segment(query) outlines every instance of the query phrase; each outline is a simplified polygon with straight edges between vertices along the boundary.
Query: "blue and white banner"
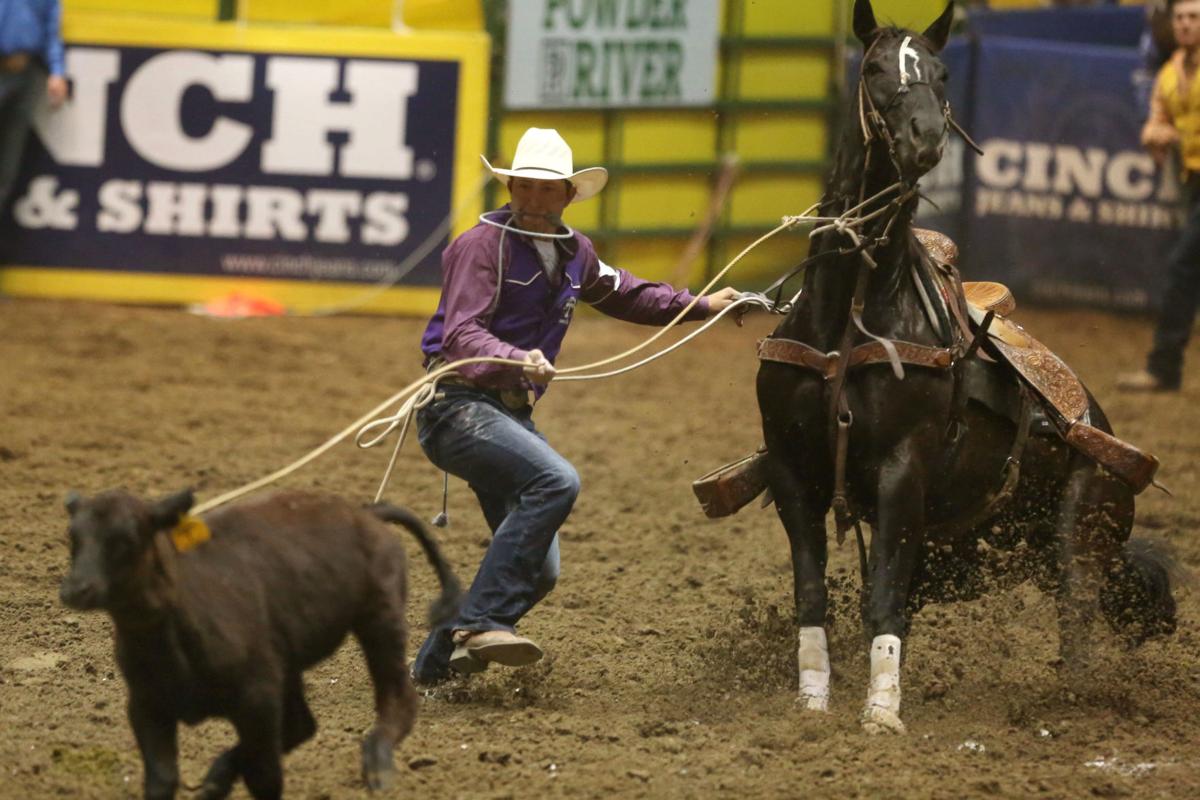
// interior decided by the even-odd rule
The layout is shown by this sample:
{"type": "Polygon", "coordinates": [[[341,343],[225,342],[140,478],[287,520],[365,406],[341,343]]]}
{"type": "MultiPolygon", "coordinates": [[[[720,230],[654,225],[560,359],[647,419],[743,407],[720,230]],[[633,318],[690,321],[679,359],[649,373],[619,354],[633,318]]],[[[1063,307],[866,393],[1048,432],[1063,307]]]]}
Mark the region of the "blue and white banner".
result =
{"type": "MultiPolygon", "coordinates": [[[[450,214],[456,150],[460,65],[457,61],[75,44],[66,52],[73,99],[60,110],[41,109],[9,214],[0,222],[0,261],[25,266],[211,276],[357,282],[386,279],[450,214]]],[[[436,249],[405,283],[438,284],[436,249]]]]}
{"type": "Polygon", "coordinates": [[[1130,78],[1138,65],[1136,52],[1128,49],[987,36],[978,43],[973,92],[975,109],[970,127],[986,154],[972,158],[966,213],[965,276],[1009,282],[1019,297],[1135,309],[1157,305],[1163,285],[1163,262],[1184,218],[1173,168],[1159,168],[1139,145],[1139,132],[1146,113],[1137,106],[1130,78]]]}

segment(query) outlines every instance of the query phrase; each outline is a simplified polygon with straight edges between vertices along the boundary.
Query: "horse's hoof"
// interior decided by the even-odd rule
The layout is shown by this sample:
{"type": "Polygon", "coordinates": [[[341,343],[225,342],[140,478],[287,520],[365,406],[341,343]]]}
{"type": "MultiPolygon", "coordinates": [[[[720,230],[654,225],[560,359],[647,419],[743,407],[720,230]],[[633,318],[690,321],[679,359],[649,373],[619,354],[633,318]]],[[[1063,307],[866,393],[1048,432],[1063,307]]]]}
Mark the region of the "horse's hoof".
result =
{"type": "Polygon", "coordinates": [[[395,777],[395,768],[389,766],[389,768],[381,769],[374,769],[368,768],[364,770],[363,778],[368,790],[373,792],[386,791],[390,789],[394,783],[395,777]]]}
{"type": "Polygon", "coordinates": [[[863,712],[861,723],[865,732],[874,735],[889,733],[902,734],[906,733],[905,725],[896,713],[878,706],[868,706],[863,712]]]}
{"type": "Polygon", "coordinates": [[[362,777],[369,791],[385,791],[393,785],[395,777],[395,768],[392,753],[392,749],[388,744],[373,736],[369,736],[363,741],[362,754],[362,777]]]}
{"type": "Polygon", "coordinates": [[[805,695],[801,694],[795,700],[796,707],[802,710],[813,712],[828,713],[829,696],[823,696],[805,695]]]}

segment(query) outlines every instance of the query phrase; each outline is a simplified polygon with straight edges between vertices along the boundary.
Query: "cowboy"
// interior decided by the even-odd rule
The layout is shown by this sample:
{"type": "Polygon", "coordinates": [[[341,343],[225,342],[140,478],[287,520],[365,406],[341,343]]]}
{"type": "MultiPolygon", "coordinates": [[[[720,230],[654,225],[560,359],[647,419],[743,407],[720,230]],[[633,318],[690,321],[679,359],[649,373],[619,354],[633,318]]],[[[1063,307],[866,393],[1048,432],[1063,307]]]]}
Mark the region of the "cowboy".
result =
{"type": "Polygon", "coordinates": [[[68,96],[68,83],[65,77],[64,51],[59,29],[61,16],[59,0],[4,0],[0,5],[0,214],[4,210],[18,175],[34,109],[43,91],[51,108],[59,108],[68,96]]]}
{"type": "MultiPolygon", "coordinates": [[[[509,170],[483,165],[509,189],[510,203],[481,215],[479,223],[456,239],[442,254],[443,286],[439,304],[420,343],[428,369],[469,357],[496,357],[524,363],[524,367],[481,363],[459,367],[456,377],[442,380],[434,400],[418,413],[418,437],[423,450],[435,466],[468,482],[476,495],[493,536],[455,621],[431,632],[414,661],[413,676],[418,684],[434,684],[459,673],[480,672],[492,662],[516,667],[540,660],[543,651],[531,640],[516,634],[515,626],[555,585],[559,572],[558,530],[570,513],[580,488],[575,468],[549,445],[532,421],[533,404],[555,375],[554,362],[579,300],[615,318],[645,324],[666,325],[695,300],[689,291],[645,281],[600,261],[590,240],[562,222],[567,205],[594,197],[607,183],[607,171],[600,166],[574,171],[571,148],[555,130],[531,128],[520,138],[509,170]]],[[[684,319],[701,320],[730,306],[739,294],[728,287],[698,300],[684,319]]]]}

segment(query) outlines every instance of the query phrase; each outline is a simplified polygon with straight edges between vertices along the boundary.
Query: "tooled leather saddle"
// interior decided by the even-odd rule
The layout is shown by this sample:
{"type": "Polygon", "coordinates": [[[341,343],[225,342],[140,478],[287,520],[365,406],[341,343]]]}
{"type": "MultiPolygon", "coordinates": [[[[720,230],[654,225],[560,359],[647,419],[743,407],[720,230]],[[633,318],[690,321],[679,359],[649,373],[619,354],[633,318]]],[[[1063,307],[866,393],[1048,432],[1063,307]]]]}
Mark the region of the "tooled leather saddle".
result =
{"type": "MultiPolygon", "coordinates": [[[[1061,359],[1009,317],[1016,309],[1016,301],[1007,287],[997,282],[961,282],[957,270],[958,247],[948,236],[931,230],[915,229],[914,234],[929,253],[944,303],[952,311],[965,308],[966,314],[953,313],[967,341],[973,338],[990,313],[992,317],[986,328],[987,347],[980,350],[981,357],[1003,362],[1013,370],[1038,399],[1044,413],[1066,443],[1084,453],[1127,484],[1137,495],[1153,482],[1159,463],[1155,457],[1089,424],[1089,397],[1081,381],[1061,359]]],[[[693,483],[693,489],[707,516],[715,518],[733,514],[767,489],[763,459],[767,451],[763,448],[750,455],[714,470],[693,483]]],[[[778,339],[760,342],[759,359],[782,361],[815,370],[812,354],[781,347],[778,339]]]]}

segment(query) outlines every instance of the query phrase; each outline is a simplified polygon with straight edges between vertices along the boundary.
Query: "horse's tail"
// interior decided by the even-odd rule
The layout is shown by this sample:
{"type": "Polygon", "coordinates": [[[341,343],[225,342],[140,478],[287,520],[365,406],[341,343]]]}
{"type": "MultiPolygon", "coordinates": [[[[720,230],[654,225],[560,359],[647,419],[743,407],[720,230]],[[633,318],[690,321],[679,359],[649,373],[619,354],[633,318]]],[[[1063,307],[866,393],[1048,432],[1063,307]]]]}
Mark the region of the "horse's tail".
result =
{"type": "Polygon", "coordinates": [[[1100,597],[1102,611],[1113,629],[1136,646],[1151,638],[1173,634],[1176,628],[1176,604],[1172,594],[1172,587],[1183,584],[1195,585],[1198,579],[1182,565],[1165,544],[1133,537],[1124,544],[1119,562],[1110,572],[1100,597]]]}
{"type": "Polygon", "coordinates": [[[430,624],[435,627],[449,623],[456,614],[461,597],[461,587],[449,565],[443,557],[436,543],[420,519],[410,511],[384,502],[380,502],[367,506],[368,511],[383,521],[403,526],[410,531],[418,541],[437,576],[441,587],[441,595],[430,604],[429,615],[430,624]]]}

